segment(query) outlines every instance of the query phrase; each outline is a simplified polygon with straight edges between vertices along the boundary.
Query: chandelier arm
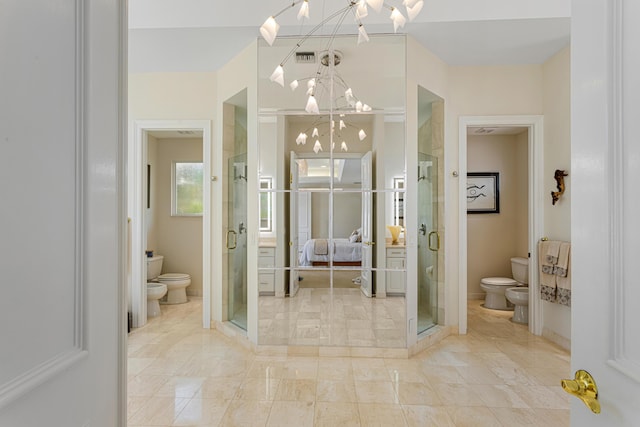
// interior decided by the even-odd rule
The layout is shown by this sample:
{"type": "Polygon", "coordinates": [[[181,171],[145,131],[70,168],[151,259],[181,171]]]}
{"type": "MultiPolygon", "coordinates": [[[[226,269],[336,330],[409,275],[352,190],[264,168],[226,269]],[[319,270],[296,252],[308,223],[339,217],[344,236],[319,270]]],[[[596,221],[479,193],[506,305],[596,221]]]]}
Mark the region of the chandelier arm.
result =
{"type": "Polygon", "coordinates": [[[294,7],[298,4],[304,1],[305,0],[294,0],[291,4],[280,11],[276,14],[271,16],[274,18],[274,19],[281,15],[281,14],[294,7]]]}
{"type": "Polygon", "coordinates": [[[349,5],[356,21],[358,25],[359,26],[363,25],[361,20],[358,15],[354,10],[354,6],[358,5],[357,4],[357,2],[352,0],[347,0],[347,3],[349,3],[349,5]]]}
{"type": "Polygon", "coordinates": [[[348,6],[339,10],[323,20],[318,24],[308,33],[296,43],[295,47],[291,50],[281,62],[280,65],[283,66],[288,60],[303,43],[309,38],[317,31],[325,25],[325,24],[346,11],[353,6],[348,6]]]}

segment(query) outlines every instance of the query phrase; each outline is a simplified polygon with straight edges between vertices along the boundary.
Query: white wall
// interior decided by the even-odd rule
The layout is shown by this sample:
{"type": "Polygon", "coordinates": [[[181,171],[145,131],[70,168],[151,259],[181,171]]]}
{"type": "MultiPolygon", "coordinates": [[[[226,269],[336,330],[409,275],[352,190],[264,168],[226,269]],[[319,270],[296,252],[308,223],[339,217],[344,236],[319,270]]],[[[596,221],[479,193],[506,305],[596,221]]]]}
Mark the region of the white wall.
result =
{"type": "MultiPolygon", "coordinates": [[[[543,82],[545,125],[544,168],[544,188],[548,191],[545,199],[544,218],[544,233],[548,238],[558,240],[571,241],[571,173],[570,169],[571,161],[570,133],[571,123],[570,76],[570,48],[567,47],[548,60],[543,66],[543,82]],[[552,205],[550,191],[557,191],[553,172],[557,169],[566,170],[569,176],[565,177],[565,192],[556,204],[552,205]]],[[[569,307],[543,301],[543,335],[556,342],[566,348],[570,348],[571,326],[571,311],[569,307]]]]}
{"type": "Polygon", "coordinates": [[[493,214],[467,214],[467,299],[484,299],[484,292],[480,286],[480,279],[487,277],[512,277],[510,258],[514,256],[527,257],[528,180],[527,173],[527,139],[520,138],[516,135],[499,135],[477,136],[470,135],[467,140],[467,172],[499,172],[499,180],[500,212],[493,214]],[[524,151],[525,156],[518,155],[524,151]]]}

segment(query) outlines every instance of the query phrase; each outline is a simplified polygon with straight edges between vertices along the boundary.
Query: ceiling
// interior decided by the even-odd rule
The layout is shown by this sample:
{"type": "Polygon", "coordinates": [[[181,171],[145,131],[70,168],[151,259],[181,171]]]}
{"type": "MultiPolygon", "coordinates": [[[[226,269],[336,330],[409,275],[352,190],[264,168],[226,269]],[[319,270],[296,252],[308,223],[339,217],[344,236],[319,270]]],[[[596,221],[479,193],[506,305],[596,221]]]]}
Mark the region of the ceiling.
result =
{"type": "MultiPolygon", "coordinates": [[[[570,39],[570,0],[427,0],[422,11],[415,21],[409,22],[398,32],[406,32],[449,65],[479,65],[540,64],[567,45],[570,39]]],[[[259,28],[266,18],[291,4],[291,0],[129,0],[129,68],[131,72],[165,72],[216,71],[259,36],[259,28]]],[[[310,0],[311,17],[307,24],[300,24],[296,19],[297,9],[287,11],[277,18],[282,27],[278,35],[303,36],[325,16],[345,5],[345,0],[310,0]]],[[[369,34],[394,32],[386,10],[379,15],[371,10],[363,22],[369,34]]],[[[352,19],[347,18],[338,33],[355,33],[357,29],[352,19]]],[[[332,25],[322,27],[316,34],[327,34],[334,29],[332,25]]],[[[388,4],[400,6],[401,0],[387,0],[388,4]]]]}

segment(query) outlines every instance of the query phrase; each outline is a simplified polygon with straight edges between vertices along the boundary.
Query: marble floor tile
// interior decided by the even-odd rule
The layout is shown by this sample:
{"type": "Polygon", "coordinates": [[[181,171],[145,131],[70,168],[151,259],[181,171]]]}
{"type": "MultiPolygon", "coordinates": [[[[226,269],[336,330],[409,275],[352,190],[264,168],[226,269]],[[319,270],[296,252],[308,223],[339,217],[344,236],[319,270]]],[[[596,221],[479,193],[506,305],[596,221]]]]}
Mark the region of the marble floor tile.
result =
{"type": "Polygon", "coordinates": [[[298,427],[313,427],[314,423],[315,403],[311,401],[305,401],[301,402],[295,401],[275,401],[272,406],[267,423],[267,427],[295,426],[298,427]]]}
{"type": "Polygon", "coordinates": [[[358,406],[360,417],[361,426],[374,427],[406,427],[407,425],[401,405],[359,403],[358,406]]]}
{"type": "Polygon", "coordinates": [[[405,419],[409,427],[422,427],[426,426],[449,427],[455,427],[449,415],[448,407],[440,406],[403,405],[403,410],[405,415],[405,419]]]}
{"type": "Polygon", "coordinates": [[[288,344],[292,332],[302,337],[317,328],[318,338],[299,338],[313,343],[311,348],[300,345],[281,352],[255,354],[215,330],[203,330],[201,326],[201,300],[193,297],[188,304],[161,307],[163,314],[128,335],[128,427],[169,426],[338,426],[474,426],[569,426],[570,397],[560,389],[559,379],[571,377],[569,353],[543,338],[531,335],[524,326],[511,323],[510,314],[485,309],[475,302],[469,302],[469,331],[465,336],[453,335],[410,358],[380,358],[382,353],[368,352],[369,348],[348,348],[355,343],[369,345],[378,339],[385,341],[379,347],[389,346],[393,338],[390,320],[401,326],[404,315],[404,300],[389,297],[383,306],[350,293],[350,289],[336,289],[343,298],[331,300],[326,293],[304,288],[299,301],[269,299],[266,312],[272,315],[264,329],[275,336],[282,335],[282,344],[288,344]],[[375,316],[380,317],[379,328],[362,328],[375,316]],[[319,351],[316,345],[333,345],[330,350],[319,351]]]}
{"type": "Polygon", "coordinates": [[[334,402],[316,402],[315,408],[314,427],[334,427],[338,426],[343,427],[360,427],[361,425],[358,406],[356,403],[334,402]]]}

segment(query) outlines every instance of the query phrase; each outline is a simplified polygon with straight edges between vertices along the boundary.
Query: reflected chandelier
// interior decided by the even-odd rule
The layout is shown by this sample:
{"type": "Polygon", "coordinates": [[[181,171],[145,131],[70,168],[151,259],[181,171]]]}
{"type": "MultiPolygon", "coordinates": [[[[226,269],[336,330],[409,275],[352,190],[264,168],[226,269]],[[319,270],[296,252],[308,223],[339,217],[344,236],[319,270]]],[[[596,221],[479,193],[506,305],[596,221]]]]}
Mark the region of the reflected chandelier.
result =
{"type": "MultiPolygon", "coordinates": [[[[339,53],[335,53],[331,46],[338,30],[348,15],[352,13],[358,26],[358,44],[370,41],[362,20],[370,14],[367,8],[371,7],[375,12],[380,13],[384,7],[391,11],[389,18],[393,23],[395,33],[406,24],[407,19],[398,8],[390,5],[383,0],[346,0],[347,5],[331,14],[312,29],[298,41],[279,64],[271,75],[270,80],[284,87],[284,66],[302,44],[317,31],[331,21],[336,20],[334,29],[329,40],[327,51],[321,59],[321,64],[327,67],[329,73],[323,73],[320,67],[315,77],[308,77],[302,80],[307,80],[307,92],[308,98],[305,110],[310,114],[320,114],[317,99],[317,89],[323,86],[322,81],[329,77],[332,83],[337,80],[344,91],[344,99],[347,105],[356,112],[369,112],[372,108],[354,96],[353,91],[335,71],[335,65],[339,64],[341,57],[339,53]]],[[[270,46],[274,43],[280,28],[276,19],[285,12],[300,4],[300,8],[297,15],[298,20],[308,19],[310,15],[309,0],[294,0],[292,3],[277,13],[269,17],[260,28],[261,35],[270,46]]],[[[402,4],[405,8],[409,20],[413,21],[423,8],[424,0],[402,0],[402,4]]],[[[294,79],[289,85],[292,90],[296,90],[300,82],[294,79]]],[[[335,107],[332,101],[331,108],[335,107]]]]}

